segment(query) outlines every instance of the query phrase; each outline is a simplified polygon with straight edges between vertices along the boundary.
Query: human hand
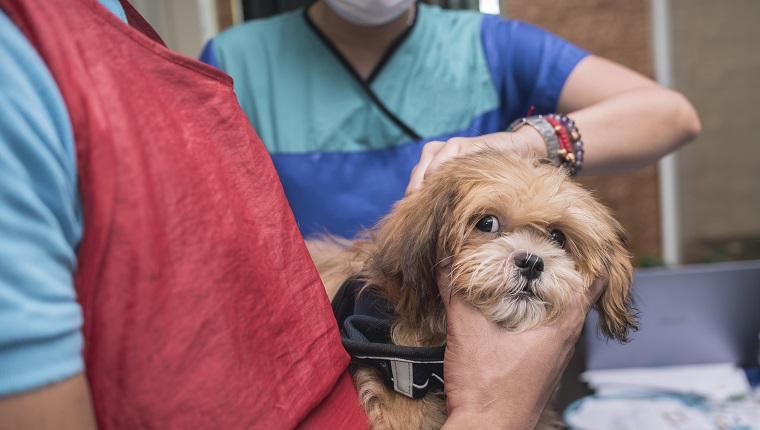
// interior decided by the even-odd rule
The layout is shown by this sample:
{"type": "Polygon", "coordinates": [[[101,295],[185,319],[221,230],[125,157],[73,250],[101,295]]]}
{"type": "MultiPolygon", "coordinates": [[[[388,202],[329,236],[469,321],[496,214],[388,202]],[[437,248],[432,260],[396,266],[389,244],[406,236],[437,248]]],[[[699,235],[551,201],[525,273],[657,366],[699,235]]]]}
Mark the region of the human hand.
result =
{"type": "Polygon", "coordinates": [[[546,147],[540,134],[531,127],[522,127],[516,132],[502,132],[474,137],[455,137],[445,141],[431,141],[424,144],[418,164],[414,167],[410,176],[410,181],[406,190],[406,195],[413,193],[421,186],[426,175],[444,162],[456,156],[478,151],[488,148],[495,148],[520,154],[527,155],[536,154],[546,156],[546,147]]]}
{"type": "Polygon", "coordinates": [[[447,340],[444,364],[445,387],[449,417],[443,429],[478,428],[534,429],[542,412],[550,399],[573,353],[587,314],[607,286],[606,279],[597,279],[588,290],[576,293],[573,306],[556,319],[521,333],[508,332],[486,318],[475,308],[456,295],[448,295],[446,287],[448,280],[441,276],[439,286],[447,313],[447,340]]]}

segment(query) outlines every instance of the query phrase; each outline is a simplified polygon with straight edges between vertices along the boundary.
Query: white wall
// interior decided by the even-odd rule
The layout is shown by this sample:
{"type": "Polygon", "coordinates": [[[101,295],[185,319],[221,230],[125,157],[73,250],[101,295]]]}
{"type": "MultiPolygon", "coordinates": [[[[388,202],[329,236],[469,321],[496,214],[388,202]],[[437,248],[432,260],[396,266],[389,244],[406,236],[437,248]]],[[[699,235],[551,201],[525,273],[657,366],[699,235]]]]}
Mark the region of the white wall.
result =
{"type": "Polygon", "coordinates": [[[203,46],[207,40],[218,32],[218,22],[216,14],[215,0],[130,0],[131,4],[139,11],[161,36],[168,47],[180,53],[194,58],[198,57],[203,46]]]}

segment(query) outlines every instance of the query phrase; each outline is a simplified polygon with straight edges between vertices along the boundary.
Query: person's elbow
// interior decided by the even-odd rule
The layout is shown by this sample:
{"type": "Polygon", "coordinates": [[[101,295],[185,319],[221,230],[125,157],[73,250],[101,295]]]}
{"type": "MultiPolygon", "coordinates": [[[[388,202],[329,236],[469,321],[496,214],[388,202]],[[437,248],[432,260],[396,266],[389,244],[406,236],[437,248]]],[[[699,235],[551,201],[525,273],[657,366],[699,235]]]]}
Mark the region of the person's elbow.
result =
{"type": "Polygon", "coordinates": [[[672,90],[668,90],[669,95],[672,99],[674,113],[671,118],[675,120],[672,124],[676,129],[677,135],[675,140],[679,147],[696,139],[701,133],[702,127],[698,112],[693,105],[682,93],[672,90]]]}

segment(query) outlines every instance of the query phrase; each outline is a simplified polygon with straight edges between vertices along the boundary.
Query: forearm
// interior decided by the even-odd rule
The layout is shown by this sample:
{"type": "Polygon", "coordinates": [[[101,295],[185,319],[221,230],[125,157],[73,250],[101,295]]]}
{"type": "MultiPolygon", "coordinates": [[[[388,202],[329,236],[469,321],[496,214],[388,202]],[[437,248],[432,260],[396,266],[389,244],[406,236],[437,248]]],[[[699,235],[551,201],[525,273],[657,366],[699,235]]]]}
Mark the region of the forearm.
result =
{"type": "Polygon", "coordinates": [[[582,174],[595,174],[635,170],[649,165],[693,139],[699,134],[700,126],[698,116],[689,102],[679,93],[661,88],[643,88],[629,91],[568,114],[575,122],[581,133],[585,151],[582,174]]]}
{"type": "MultiPolygon", "coordinates": [[[[480,392],[481,398],[472,397],[471,401],[462,403],[452,410],[442,430],[476,429],[481,430],[511,430],[522,429],[531,430],[535,429],[544,410],[555,392],[567,363],[574,352],[574,347],[564,348],[555,355],[543,357],[529,356],[510,357],[510,361],[523,366],[507,371],[515,377],[506,386],[494,387],[494,391],[480,392]]],[[[544,338],[540,342],[550,342],[544,338]]]]}
{"type": "MultiPolygon", "coordinates": [[[[563,112],[575,122],[584,143],[584,161],[581,173],[587,175],[636,170],[648,166],[696,137],[700,130],[699,119],[691,104],[679,93],[658,87],[649,87],[632,90],[598,102],[587,107],[571,112],[563,112]]],[[[522,153],[547,156],[546,145],[541,135],[531,127],[522,127],[515,133],[500,133],[506,148],[517,145],[517,149],[526,148],[522,153]]]]}
{"type": "Polygon", "coordinates": [[[542,411],[509,410],[497,411],[491,413],[480,411],[476,409],[471,412],[463,413],[456,412],[449,416],[441,429],[448,430],[534,430],[539,420],[540,415],[542,411]]]}
{"type": "MultiPolygon", "coordinates": [[[[679,93],[665,88],[642,75],[613,62],[591,55],[582,60],[569,75],[559,96],[556,111],[569,117],[574,121],[581,135],[584,147],[583,162],[580,174],[596,174],[639,169],[651,164],[699,135],[701,126],[697,112],[688,100],[679,93]]],[[[533,127],[523,126],[512,132],[499,132],[471,138],[457,137],[445,141],[431,141],[424,146],[419,162],[412,171],[407,193],[412,192],[420,187],[426,173],[452,157],[488,147],[493,147],[528,156],[546,157],[548,152],[544,138],[533,127]]]]}
{"type": "Polygon", "coordinates": [[[646,77],[611,61],[591,55],[582,61],[570,75],[560,96],[557,110],[573,119],[579,129],[585,149],[582,174],[596,174],[638,169],[649,165],[693,139],[699,134],[701,126],[697,112],[688,100],[678,92],[667,89],[646,77]]]}
{"type": "Polygon", "coordinates": [[[71,378],[24,394],[0,398],[0,428],[23,430],[44,430],[48,429],[67,430],[95,430],[96,426],[87,382],[84,374],[79,374],[71,378]]]}

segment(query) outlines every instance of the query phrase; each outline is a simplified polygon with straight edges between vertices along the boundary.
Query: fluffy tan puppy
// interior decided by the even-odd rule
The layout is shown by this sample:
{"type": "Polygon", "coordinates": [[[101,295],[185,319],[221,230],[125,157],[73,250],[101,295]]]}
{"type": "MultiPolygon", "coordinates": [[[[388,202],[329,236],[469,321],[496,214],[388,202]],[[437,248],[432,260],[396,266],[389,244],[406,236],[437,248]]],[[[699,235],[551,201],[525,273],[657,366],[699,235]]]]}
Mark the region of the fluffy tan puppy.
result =
{"type": "MultiPolygon", "coordinates": [[[[630,290],[632,275],[631,260],[625,246],[625,232],[608,210],[561,170],[537,159],[524,159],[493,150],[486,150],[452,159],[431,173],[420,190],[397,203],[391,213],[358,240],[344,241],[328,238],[306,241],[331,300],[346,278],[359,276],[374,294],[387,301],[393,311],[391,342],[406,346],[441,346],[446,342],[446,316],[436,279],[439,270],[450,271],[451,281],[442,295],[459,294],[492,321],[507,330],[522,331],[556,317],[570,305],[571,292],[586,289],[596,277],[607,276],[610,284],[596,306],[600,316],[600,329],[606,336],[622,341],[628,341],[628,330],[635,327],[630,290]]],[[[441,391],[431,391],[421,399],[411,399],[388,388],[373,367],[357,364],[353,374],[362,406],[366,409],[372,429],[438,429],[446,419],[445,394],[441,391]]],[[[545,413],[538,427],[551,428],[550,413],[545,413]]]]}

